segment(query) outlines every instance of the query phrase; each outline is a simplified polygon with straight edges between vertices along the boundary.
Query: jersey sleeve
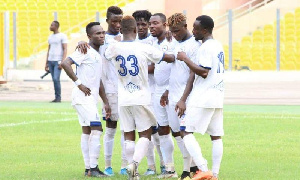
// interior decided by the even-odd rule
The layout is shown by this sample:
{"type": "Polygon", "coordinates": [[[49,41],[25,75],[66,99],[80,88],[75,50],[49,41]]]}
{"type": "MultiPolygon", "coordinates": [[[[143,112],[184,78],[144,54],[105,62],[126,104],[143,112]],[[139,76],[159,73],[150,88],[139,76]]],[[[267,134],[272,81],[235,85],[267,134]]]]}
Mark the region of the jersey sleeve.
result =
{"type": "Polygon", "coordinates": [[[151,46],[152,45],[145,44],[145,48],[143,49],[146,51],[144,51],[148,60],[155,63],[158,63],[163,59],[164,55],[163,51],[161,51],[157,49],[156,48],[151,46]]]}
{"type": "Polygon", "coordinates": [[[68,43],[68,40],[66,35],[64,33],[62,37],[62,42],[63,44],[68,43]]]}
{"type": "Polygon", "coordinates": [[[87,54],[84,54],[80,52],[77,50],[76,51],[72,53],[69,57],[76,65],[77,66],[81,65],[82,63],[86,58],[87,54]]]}
{"type": "Polygon", "coordinates": [[[201,49],[203,50],[199,49],[197,56],[198,65],[201,67],[205,68],[206,69],[211,69],[212,67],[212,58],[210,58],[210,54],[207,50],[203,49],[201,49]]]}
{"type": "Polygon", "coordinates": [[[108,46],[105,50],[105,46],[104,49],[104,55],[105,59],[109,60],[110,62],[112,60],[114,56],[114,52],[115,48],[114,44],[110,44],[112,45],[108,45],[108,46]]]}

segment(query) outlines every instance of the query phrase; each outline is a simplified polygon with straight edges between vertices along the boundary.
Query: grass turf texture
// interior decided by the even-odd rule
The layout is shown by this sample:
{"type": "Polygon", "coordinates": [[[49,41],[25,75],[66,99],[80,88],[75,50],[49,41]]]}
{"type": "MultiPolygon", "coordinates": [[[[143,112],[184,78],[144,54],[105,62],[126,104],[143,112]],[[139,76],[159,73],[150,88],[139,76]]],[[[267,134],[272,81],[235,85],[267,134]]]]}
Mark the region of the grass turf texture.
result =
{"type": "MultiPolygon", "coordinates": [[[[86,179],[83,175],[84,169],[84,165],[80,147],[80,142],[81,128],[78,123],[76,113],[69,103],[59,103],[55,104],[51,103],[27,102],[0,102],[0,179],[86,179]]],[[[224,154],[221,166],[220,180],[231,179],[297,179],[299,175],[300,163],[300,145],[299,141],[300,133],[300,106],[270,106],[236,105],[226,105],[224,108],[224,117],[225,137],[223,138],[224,146],[224,154]]],[[[120,142],[120,135],[119,131],[116,135],[113,157],[113,169],[116,175],[115,177],[105,179],[126,179],[126,177],[118,175],[120,168],[121,151],[120,142]]],[[[204,155],[207,159],[211,168],[211,143],[208,135],[202,136],[197,134],[196,137],[200,143],[204,155]]],[[[174,156],[176,170],[180,176],[183,167],[182,156],[174,140],[175,146],[175,152],[174,156]]],[[[99,160],[99,166],[102,171],[104,169],[103,150],[103,142],[101,142],[101,154],[99,160]]],[[[139,170],[142,175],[147,169],[146,159],[144,158],[140,166],[139,170]]],[[[157,167],[159,167],[158,155],[157,157],[157,167]]],[[[147,178],[141,179],[152,179],[155,177],[147,178]]]]}

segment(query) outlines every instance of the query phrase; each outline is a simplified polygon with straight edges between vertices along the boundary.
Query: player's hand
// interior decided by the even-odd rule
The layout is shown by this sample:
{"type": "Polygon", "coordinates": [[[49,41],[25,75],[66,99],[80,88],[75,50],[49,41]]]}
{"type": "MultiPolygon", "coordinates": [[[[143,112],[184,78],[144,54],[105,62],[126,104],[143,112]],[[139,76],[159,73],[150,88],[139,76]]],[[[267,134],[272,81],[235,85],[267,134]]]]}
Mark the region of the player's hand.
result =
{"type": "Polygon", "coordinates": [[[117,36],[115,36],[114,39],[115,40],[119,42],[121,41],[121,36],[119,35],[117,36]]]}
{"type": "Polygon", "coordinates": [[[166,90],[161,97],[160,101],[160,105],[164,107],[167,105],[168,105],[168,100],[169,102],[168,98],[168,94],[169,92],[170,91],[166,90]]]}
{"type": "Polygon", "coordinates": [[[184,61],[188,58],[185,52],[178,52],[177,57],[178,60],[183,61],[184,61]]]}
{"type": "Polygon", "coordinates": [[[49,67],[47,62],[45,66],[45,71],[48,72],[49,71],[49,67]]]}
{"type": "Polygon", "coordinates": [[[180,100],[179,100],[176,105],[175,107],[175,111],[177,112],[179,117],[181,118],[184,113],[186,109],[186,103],[184,101],[180,100]]]}
{"type": "Polygon", "coordinates": [[[78,88],[86,95],[84,96],[90,96],[91,94],[91,90],[82,84],[81,84],[79,86],[78,84],[78,88]]]}
{"type": "Polygon", "coordinates": [[[171,31],[166,31],[166,38],[168,42],[172,42],[172,35],[171,31]]]}
{"type": "Polygon", "coordinates": [[[106,113],[106,117],[104,118],[109,119],[111,116],[111,109],[109,104],[107,102],[105,105],[104,103],[104,108],[106,113]]]}
{"type": "Polygon", "coordinates": [[[83,41],[80,41],[77,46],[75,50],[78,49],[78,51],[79,51],[84,54],[88,53],[87,52],[87,49],[91,48],[90,47],[87,42],[83,41]]]}

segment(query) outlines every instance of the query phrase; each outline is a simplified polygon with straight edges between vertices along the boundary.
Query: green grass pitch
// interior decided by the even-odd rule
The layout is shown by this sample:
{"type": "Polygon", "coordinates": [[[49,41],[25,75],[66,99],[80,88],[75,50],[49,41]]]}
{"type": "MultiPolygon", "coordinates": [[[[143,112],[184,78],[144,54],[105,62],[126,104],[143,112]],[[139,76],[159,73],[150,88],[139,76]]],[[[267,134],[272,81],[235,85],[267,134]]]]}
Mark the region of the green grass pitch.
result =
{"type": "MultiPolygon", "coordinates": [[[[83,175],[84,167],[83,159],[81,154],[80,145],[81,128],[77,121],[77,116],[74,109],[67,102],[56,104],[37,102],[0,102],[0,179],[86,179],[83,175]]],[[[220,175],[220,180],[277,179],[299,179],[300,165],[300,106],[265,106],[243,105],[225,105],[224,110],[224,121],[225,135],[223,139],[224,145],[224,152],[220,175]]],[[[202,149],[204,155],[207,159],[211,168],[211,143],[208,135],[203,136],[196,135],[202,149]]],[[[116,174],[120,168],[121,151],[120,144],[120,133],[117,133],[115,143],[113,158],[113,168],[116,174]]],[[[175,152],[174,156],[176,170],[180,175],[182,171],[182,157],[175,142],[175,152]]],[[[103,153],[103,144],[101,141],[101,154],[99,160],[99,167],[103,170],[104,166],[103,153]]],[[[139,170],[142,175],[147,170],[146,159],[144,159],[141,164],[139,170]]],[[[112,178],[105,179],[126,179],[126,177],[117,175],[112,178]]],[[[147,178],[140,179],[152,179],[155,177],[147,178]]],[[[159,167],[157,155],[157,167],[159,167]]]]}

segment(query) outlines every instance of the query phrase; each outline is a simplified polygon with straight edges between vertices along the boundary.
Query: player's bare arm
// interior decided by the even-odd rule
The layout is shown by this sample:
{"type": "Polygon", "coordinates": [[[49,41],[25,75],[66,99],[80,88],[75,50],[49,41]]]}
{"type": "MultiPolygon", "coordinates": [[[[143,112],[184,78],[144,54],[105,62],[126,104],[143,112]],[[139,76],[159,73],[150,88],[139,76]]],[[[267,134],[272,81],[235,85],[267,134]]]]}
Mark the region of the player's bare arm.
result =
{"type": "MultiPolygon", "coordinates": [[[[67,53],[67,43],[63,43],[62,45],[63,51],[63,56],[62,61],[66,59],[67,53]]],[[[62,67],[61,64],[60,63],[58,67],[61,71],[62,67]]]]}
{"type": "Polygon", "coordinates": [[[104,86],[102,81],[101,79],[100,84],[99,94],[103,102],[106,114],[106,119],[109,119],[111,115],[111,109],[106,95],[104,86]]]}
{"type": "MultiPolygon", "coordinates": [[[[63,69],[64,69],[66,73],[70,78],[71,79],[72,79],[75,83],[78,79],[71,66],[72,66],[73,62],[70,58],[68,58],[62,62],[61,65],[63,69]]],[[[90,96],[91,94],[91,90],[87,87],[82,84],[79,84],[78,87],[85,95],[86,96],[90,96]]]]}
{"type": "Polygon", "coordinates": [[[48,45],[48,49],[46,58],[45,71],[49,72],[47,71],[49,71],[48,60],[49,53],[50,47],[50,45],[48,45]]]}
{"type": "Polygon", "coordinates": [[[164,56],[162,60],[168,62],[166,63],[171,63],[175,61],[175,56],[172,54],[164,54],[164,56]]]}
{"type": "Polygon", "coordinates": [[[160,105],[164,107],[167,105],[168,105],[168,100],[169,102],[168,97],[169,92],[167,89],[162,95],[160,101],[160,105]]]}
{"type": "Polygon", "coordinates": [[[178,52],[177,57],[178,60],[184,61],[191,70],[196,74],[202,77],[202,78],[206,78],[208,74],[209,71],[210,70],[197,65],[190,60],[187,56],[185,52],[178,52]]]}
{"type": "Polygon", "coordinates": [[[190,71],[190,74],[188,79],[187,84],[185,88],[184,92],[181,98],[177,103],[175,107],[175,111],[179,110],[178,111],[178,116],[181,117],[184,113],[186,109],[186,102],[187,98],[192,90],[195,77],[195,73],[192,71],[190,71]]]}
{"type": "Polygon", "coordinates": [[[148,65],[148,73],[150,74],[154,74],[155,64],[154,63],[150,63],[152,64],[148,65]]]}
{"type": "Polygon", "coordinates": [[[89,44],[87,42],[83,41],[79,41],[77,46],[75,50],[78,49],[79,51],[80,52],[84,54],[86,54],[88,49],[90,48],[89,44]]]}

